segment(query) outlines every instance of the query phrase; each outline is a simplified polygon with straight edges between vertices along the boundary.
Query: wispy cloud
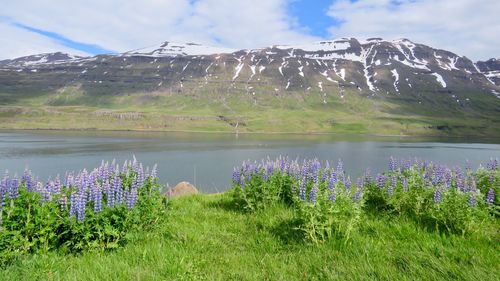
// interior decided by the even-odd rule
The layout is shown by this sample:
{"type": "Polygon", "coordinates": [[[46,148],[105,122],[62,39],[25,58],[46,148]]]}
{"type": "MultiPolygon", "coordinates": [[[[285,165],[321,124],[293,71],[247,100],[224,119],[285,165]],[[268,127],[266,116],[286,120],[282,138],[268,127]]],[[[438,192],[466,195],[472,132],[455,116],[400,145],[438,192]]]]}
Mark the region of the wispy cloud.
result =
{"type": "Polygon", "coordinates": [[[382,37],[388,39],[407,38],[419,43],[427,44],[434,47],[450,50],[473,59],[484,59],[500,56],[499,48],[500,42],[499,32],[500,28],[500,18],[498,14],[500,10],[500,1],[496,0],[397,0],[360,0],[356,1],[344,0],[336,0],[329,9],[329,16],[341,21],[343,25],[330,27],[330,33],[332,37],[382,37]]]}
{"type": "MultiPolygon", "coordinates": [[[[103,49],[121,52],[156,44],[164,41],[193,42],[239,48],[251,48],[283,43],[300,43],[321,39],[313,36],[296,24],[287,9],[290,0],[240,0],[236,1],[218,0],[179,0],[149,1],[133,0],[127,1],[111,0],[107,1],[93,0],[84,1],[42,0],[35,1],[23,0],[16,0],[4,4],[0,13],[6,15],[25,26],[41,31],[46,31],[64,38],[74,42],[84,42],[90,45],[99,46],[103,49]]],[[[12,36],[10,40],[22,40],[17,36],[12,36]]],[[[71,43],[61,46],[72,47],[71,43]]]]}
{"type": "Polygon", "coordinates": [[[3,2],[0,15],[0,58],[59,50],[74,53],[92,53],[122,52],[156,44],[163,41],[186,42],[196,42],[218,46],[238,48],[252,48],[280,44],[290,44],[345,37],[381,37],[389,39],[405,37],[414,41],[449,50],[476,59],[484,59],[498,55],[500,21],[497,14],[500,9],[500,1],[496,0],[324,0],[130,0],[106,0],[69,1],[63,0],[17,0],[3,2]],[[12,22],[1,21],[8,17],[12,22]]]}

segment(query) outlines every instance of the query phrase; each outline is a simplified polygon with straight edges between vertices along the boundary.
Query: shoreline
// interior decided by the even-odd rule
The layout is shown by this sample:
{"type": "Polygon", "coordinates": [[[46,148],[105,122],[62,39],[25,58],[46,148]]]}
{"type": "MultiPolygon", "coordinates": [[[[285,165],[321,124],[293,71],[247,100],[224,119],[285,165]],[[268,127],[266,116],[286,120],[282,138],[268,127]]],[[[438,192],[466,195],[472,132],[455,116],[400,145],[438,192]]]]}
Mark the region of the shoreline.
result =
{"type": "Polygon", "coordinates": [[[494,143],[500,143],[500,136],[487,136],[465,135],[451,135],[413,134],[415,135],[407,134],[385,134],[363,133],[347,133],[325,132],[306,132],[294,131],[290,132],[285,131],[279,132],[274,131],[266,132],[251,132],[247,131],[241,132],[217,131],[189,130],[165,130],[143,129],[109,129],[87,128],[83,129],[73,128],[0,128],[0,131],[40,131],[69,132],[73,131],[78,132],[120,132],[143,133],[171,133],[214,134],[237,135],[294,135],[298,136],[303,135],[326,136],[354,136],[390,138],[419,138],[442,139],[458,139],[471,138],[483,140],[497,140],[499,141],[494,143]]]}

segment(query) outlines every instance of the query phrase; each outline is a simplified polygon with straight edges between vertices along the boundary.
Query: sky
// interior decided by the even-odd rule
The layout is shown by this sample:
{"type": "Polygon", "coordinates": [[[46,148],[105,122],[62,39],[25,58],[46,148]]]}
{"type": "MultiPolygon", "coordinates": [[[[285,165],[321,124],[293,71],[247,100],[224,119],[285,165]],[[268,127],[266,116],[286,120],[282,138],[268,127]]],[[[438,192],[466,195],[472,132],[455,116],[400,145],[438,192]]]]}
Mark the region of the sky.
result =
{"type": "Polygon", "coordinates": [[[366,38],[381,37],[387,40],[407,38],[415,42],[451,51],[475,60],[482,60],[500,57],[500,0],[126,0],[20,0],[12,1],[2,0],[0,12],[0,60],[40,53],[60,51],[78,55],[90,55],[123,52],[144,47],[153,46],[165,41],[176,42],[191,42],[238,49],[264,47],[277,44],[301,44],[324,40],[330,40],[346,37],[366,38]]]}

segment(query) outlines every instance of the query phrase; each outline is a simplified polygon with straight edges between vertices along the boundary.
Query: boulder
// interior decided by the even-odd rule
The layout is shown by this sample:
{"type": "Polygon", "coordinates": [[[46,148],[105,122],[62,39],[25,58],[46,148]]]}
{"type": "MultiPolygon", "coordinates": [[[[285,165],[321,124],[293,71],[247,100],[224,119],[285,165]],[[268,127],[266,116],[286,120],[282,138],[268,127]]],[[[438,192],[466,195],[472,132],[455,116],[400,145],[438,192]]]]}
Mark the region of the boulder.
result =
{"type": "Polygon", "coordinates": [[[198,192],[197,188],[189,182],[184,181],[179,183],[175,186],[176,187],[170,188],[166,193],[165,191],[164,195],[169,197],[170,198],[175,198],[187,195],[197,194],[198,192]]]}

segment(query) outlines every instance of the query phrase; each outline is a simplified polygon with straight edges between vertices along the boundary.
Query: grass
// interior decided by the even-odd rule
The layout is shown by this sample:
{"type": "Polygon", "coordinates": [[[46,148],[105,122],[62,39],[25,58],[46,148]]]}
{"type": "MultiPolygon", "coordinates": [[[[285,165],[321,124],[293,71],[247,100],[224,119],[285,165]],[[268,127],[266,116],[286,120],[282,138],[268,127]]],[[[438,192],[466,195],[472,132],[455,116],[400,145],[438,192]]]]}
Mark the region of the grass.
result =
{"type": "Polygon", "coordinates": [[[225,94],[209,92],[191,96],[161,92],[99,97],[92,99],[83,95],[79,89],[69,89],[52,94],[23,99],[18,102],[0,106],[0,129],[60,129],[105,130],[196,131],[221,132],[279,132],[347,133],[364,134],[443,136],[480,136],[499,137],[500,126],[495,117],[481,117],[449,114],[451,115],[431,117],[414,113],[382,100],[369,100],[354,93],[342,99],[333,93],[327,97],[327,104],[323,103],[323,98],[316,93],[301,94],[295,93],[288,96],[275,96],[264,93],[256,94],[255,99],[244,93],[236,94],[225,94]]]}
{"type": "Polygon", "coordinates": [[[316,245],[306,243],[296,229],[292,211],[280,205],[255,213],[243,213],[234,206],[228,193],[212,195],[197,195],[171,200],[167,221],[150,233],[136,233],[125,247],[109,253],[86,253],[75,257],[55,253],[27,256],[0,270],[0,280],[497,280],[500,275],[500,246],[498,232],[488,236],[463,237],[454,235],[447,235],[425,230],[412,221],[397,217],[364,217],[360,232],[347,242],[334,239],[322,244],[316,245]]]}

